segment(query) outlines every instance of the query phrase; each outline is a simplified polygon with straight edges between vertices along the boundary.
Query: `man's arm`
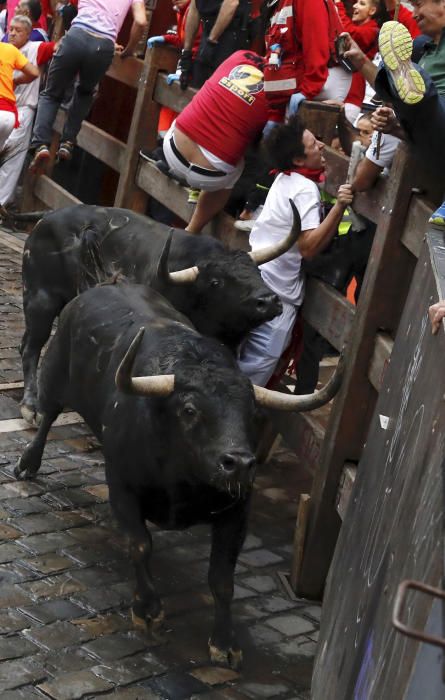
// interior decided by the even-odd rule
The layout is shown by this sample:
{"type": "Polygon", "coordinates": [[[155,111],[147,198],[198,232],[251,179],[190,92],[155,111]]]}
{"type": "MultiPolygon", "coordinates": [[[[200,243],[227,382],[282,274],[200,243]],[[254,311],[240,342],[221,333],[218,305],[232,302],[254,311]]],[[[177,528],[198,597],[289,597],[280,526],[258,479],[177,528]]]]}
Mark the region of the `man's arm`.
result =
{"type": "Polygon", "coordinates": [[[215,22],[209,35],[209,42],[217,42],[222,34],[229,25],[235,15],[239,5],[239,0],[223,0],[222,4],[215,22]]]}
{"type": "Polygon", "coordinates": [[[383,170],[383,168],[369,160],[366,156],[358,165],[352,184],[352,188],[353,192],[362,192],[370,190],[374,185],[383,170]]]}
{"type": "Polygon", "coordinates": [[[342,33],[341,36],[345,38],[345,45],[346,49],[344,53],[344,57],[351,61],[352,65],[362,74],[366,81],[370,83],[372,87],[374,87],[378,69],[376,65],[367,57],[348,33],[342,33]]]}
{"type": "Polygon", "coordinates": [[[198,11],[196,7],[195,0],[191,0],[188,11],[186,21],[184,32],[184,51],[191,51],[199,28],[200,20],[200,16],[198,11]]]}
{"type": "Polygon", "coordinates": [[[22,84],[26,84],[30,83],[36,79],[40,74],[38,67],[33,64],[29,62],[21,69],[21,75],[17,76],[14,80],[14,87],[22,84]]]}
{"type": "Polygon", "coordinates": [[[136,2],[132,4],[132,9],[133,21],[128,42],[125,48],[120,54],[120,58],[126,58],[132,55],[136,47],[142,36],[144,31],[147,27],[147,20],[145,6],[144,2],[136,2]]]}
{"type": "Polygon", "coordinates": [[[351,185],[345,184],[339,187],[337,197],[337,201],[326,217],[317,228],[303,231],[298,238],[297,245],[300,253],[303,258],[310,259],[319,253],[325,248],[336,233],[346,207],[352,203],[353,197],[351,185]]]}

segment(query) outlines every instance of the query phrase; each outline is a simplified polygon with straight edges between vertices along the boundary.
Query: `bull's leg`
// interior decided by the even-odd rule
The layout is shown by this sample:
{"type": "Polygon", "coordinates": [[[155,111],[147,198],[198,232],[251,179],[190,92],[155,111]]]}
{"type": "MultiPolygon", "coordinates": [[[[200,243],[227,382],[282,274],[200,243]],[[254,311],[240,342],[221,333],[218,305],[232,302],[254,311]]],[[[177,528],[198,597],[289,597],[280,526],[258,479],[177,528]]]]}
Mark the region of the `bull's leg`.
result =
{"type": "Polygon", "coordinates": [[[212,662],[228,665],[235,669],[240,666],[242,659],[242,652],[237,643],[232,627],[231,608],[234,586],[234,572],[238,556],[244,542],[246,534],[250,498],[237,504],[234,508],[224,512],[212,525],[212,544],[208,579],[215,605],[215,614],[213,630],[209,642],[210,657],[212,662]]]}
{"type": "Polygon", "coordinates": [[[129,536],[129,552],[135,569],[136,581],[136,588],[132,608],[132,617],[134,625],[142,628],[153,633],[159,628],[163,621],[164,615],[160,598],[155,589],[151,572],[150,562],[152,551],[152,537],[146,525],[137,495],[130,491],[125,485],[110,478],[111,469],[107,464],[106,469],[109,490],[110,502],[114,513],[124,531],[129,536]]]}
{"type": "Polygon", "coordinates": [[[50,412],[45,412],[42,417],[39,427],[32,441],[27,446],[23,454],[17,464],[14,470],[14,475],[19,479],[28,479],[33,478],[40,468],[44,449],[48,433],[53,423],[61,412],[63,408],[55,408],[50,412]]]}
{"type": "Polygon", "coordinates": [[[63,306],[60,299],[53,298],[47,293],[43,291],[33,295],[24,291],[24,309],[26,329],[20,347],[24,380],[24,393],[21,405],[22,418],[31,424],[35,424],[38,411],[37,386],[37,370],[41,351],[50,335],[53,322],[63,306]]]}

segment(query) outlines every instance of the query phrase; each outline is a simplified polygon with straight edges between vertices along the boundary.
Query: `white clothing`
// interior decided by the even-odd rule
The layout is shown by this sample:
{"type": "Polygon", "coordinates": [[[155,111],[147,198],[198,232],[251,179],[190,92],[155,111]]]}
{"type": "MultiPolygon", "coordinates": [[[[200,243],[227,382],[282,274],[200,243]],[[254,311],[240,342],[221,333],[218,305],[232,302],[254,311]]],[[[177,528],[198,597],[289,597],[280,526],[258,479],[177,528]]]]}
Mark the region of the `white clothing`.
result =
{"type": "Polygon", "coordinates": [[[394,156],[400,142],[400,139],[390,134],[381,133],[379,158],[377,158],[377,144],[379,132],[374,131],[372,136],[371,143],[366,152],[366,158],[376,165],[382,168],[387,172],[391,167],[394,156]]]}
{"type": "Polygon", "coordinates": [[[356,122],[358,118],[361,114],[361,108],[355,104],[346,102],[344,105],[345,115],[348,120],[355,128],[356,122]]]}
{"type": "MultiPolygon", "coordinates": [[[[283,304],[283,312],[279,316],[251,331],[239,350],[238,366],[256,385],[265,386],[271,377],[282,354],[289,344],[298,308],[302,303],[304,295],[304,280],[301,270],[302,257],[296,243],[288,252],[271,261],[260,266],[261,275],[267,286],[279,295],[283,304]]],[[[262,211],[254,225],[250,237],[251,250],[257,250],[282,240],[290,232],[294,216],[288,199],[294,200],[300,214],[302,231],[310,230],[319,227],[321,217],[320,196],[317,185],[312,181],[296,172],[286,175],[281,173],[276,178],[268,194],[262,211]]]]}
{"type": "Polygon", "coordinates": [[[0,150],[3,148],[7,140],[14,128],[16,118],[14,112],[4,111],[0,111],[0,150]]]}
{"type": "MultiPolygon", "coordinates": [[[[164,138],[163,143],[163,149],[165,157],[170,169],[175,176],[186,182],[189,187],[196,189],[207,191],[216,191],[226,189],[232,189],[235,184],[241,175],[244,167],[244,158],[234,167],[229,165],[232,171],[219,176],[215,175],[205,175],[191,170],[192,163],[187,166],[178,159],[171,147],[170,141],[174,133],[175,124],[173,123],[164,138]]],[[[206,152],[205,157],[208,157],[206,152]]],[[[203,168],[203,165],[198,167],[203,168]]]]}
{"type": "Polygon", "coordinates": [[[0,205],[6,205],[12,198],[26,158],[28,148],[30,143],[35,112],[33,108],[18,106],[18,113],[20,124],[18,128],[13,129],[5,144],[0,156],[0,205]]]}
{"type": "Polygon", "coordinates": [[[252,330],[239,348],[238,365],[243,373],[247,375],[253,383],[259,386],[266,386],[273,373],[280,358],[290,342],[298,308],[293,305],[284,302],[282,314],[252,330]]]}
{"type": "MultiPolygon", "coordinates": [[[[24,106],[30,107],[35,109],[37,106],[39,96],[40,82],[40,76],[30,83],[18,85],[15,89],[16,101],[17,107],[24,106]]],[[[37,66],[37,57],[39,48],[43,42],[37,41],[28,41],[24,46],[20,48],[20,52],[24,54],[27,59],[28,57],[29,62],[37,66]]],[[[14,77],[18,77],[20,75],[20,71],[14,71],[14,77]]]]}
{"type": "Polygon", "coordinates": [[[319,101],[327,100],[329,99],[344,102],[349,91],[352,79],[351,74],[339,66],[334,66],[328,69],[328,76],[322,89],[318,95],[314,97],[314,100],[319,101]]]}
{"type": "MultiPolygon", "coordinates": [[[[249,240],[252,250],[257,250],[278,242],[284,239],[292,228],[293,216],[289,200],[292,199],[298,208],[301,220],[302,231],[313,229],[319,227],[321,214],[320,197],[317,185],[312,181],[298,173],[292,172],[289,176],[282,173],[278,175],[271,187],[262,211],[254,225],[249,240]]],[[[304,290],[304,281],[300,271],[302,258],[296,243],[288,252],[265,264],[260,267],[262,278],[269,288],[277,293],[283,301],[296,306],[300,306],[303,300],[304,290]]]]}

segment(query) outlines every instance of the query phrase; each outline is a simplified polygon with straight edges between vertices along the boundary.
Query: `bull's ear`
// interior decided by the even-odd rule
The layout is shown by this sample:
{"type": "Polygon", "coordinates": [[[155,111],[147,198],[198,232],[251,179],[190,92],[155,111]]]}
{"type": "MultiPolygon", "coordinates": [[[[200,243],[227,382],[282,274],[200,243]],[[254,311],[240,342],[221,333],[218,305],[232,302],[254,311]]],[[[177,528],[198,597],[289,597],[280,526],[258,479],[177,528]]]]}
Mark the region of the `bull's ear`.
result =
{"type": "Polygon", "coordinates": [[[157,264],[156,274],[151,286],[159,291],[169,285],[169,278],[168,261],[174,229],[170,228],[157,264]]]}

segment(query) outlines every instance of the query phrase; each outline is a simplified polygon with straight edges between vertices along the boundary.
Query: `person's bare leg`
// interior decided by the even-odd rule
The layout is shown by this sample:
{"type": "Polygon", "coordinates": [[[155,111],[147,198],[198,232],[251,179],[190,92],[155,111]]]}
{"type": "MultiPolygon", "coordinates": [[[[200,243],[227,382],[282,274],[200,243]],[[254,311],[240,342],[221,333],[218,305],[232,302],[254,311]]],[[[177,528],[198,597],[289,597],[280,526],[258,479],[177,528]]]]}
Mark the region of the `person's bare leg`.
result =
{"type": "Polygon", "coordinates": [[[211,192],[201,190],[194,212],[186,229],[187,231],[195,234],[199,234],[204,226],[217,214],[222,210],[229,199],[232,190],[228,189],[224,189],[211,192]]]}

